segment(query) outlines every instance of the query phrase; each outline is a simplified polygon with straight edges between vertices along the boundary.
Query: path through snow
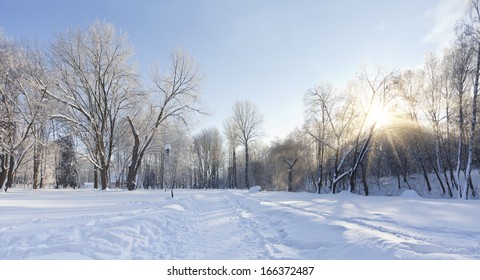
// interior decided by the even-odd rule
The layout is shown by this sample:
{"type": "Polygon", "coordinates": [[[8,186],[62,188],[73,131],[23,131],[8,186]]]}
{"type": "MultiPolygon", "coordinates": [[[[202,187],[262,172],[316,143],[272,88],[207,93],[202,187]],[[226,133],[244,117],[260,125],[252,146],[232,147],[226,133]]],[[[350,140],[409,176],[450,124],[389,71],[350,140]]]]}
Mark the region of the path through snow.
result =
{"type": "Polygon", "coordinates": [[[173,199],[168,194],[161,191],[146,191],[126,192],[82,190],[41,190],[37,191],[12,189],[9,193],[0,194],[0,259],[242,259],[246,260],[257,259],[480,259],[480,225],[478,221],[480,201],[430,200],[412,197],[362,197],[350,194],[324,195],[302,193],[227,191],[207,191],[177,190],[173,199]]]}

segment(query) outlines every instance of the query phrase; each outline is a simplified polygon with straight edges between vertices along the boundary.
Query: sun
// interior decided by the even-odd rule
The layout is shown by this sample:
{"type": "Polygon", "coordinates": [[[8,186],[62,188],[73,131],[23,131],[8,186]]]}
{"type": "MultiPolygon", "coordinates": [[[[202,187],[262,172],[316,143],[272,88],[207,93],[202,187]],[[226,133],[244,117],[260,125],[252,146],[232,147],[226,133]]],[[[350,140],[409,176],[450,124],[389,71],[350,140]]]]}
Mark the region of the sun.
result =
{"type": "Polygon", "coordinates": [[[375,126],[377,128],[383,128],[388,126],[392,124],[393,122],[393,113],[384,106],[375,106],[370,109],[370,110],[367,115],[366,123],[371,127],[371,126],[375,126]]]}

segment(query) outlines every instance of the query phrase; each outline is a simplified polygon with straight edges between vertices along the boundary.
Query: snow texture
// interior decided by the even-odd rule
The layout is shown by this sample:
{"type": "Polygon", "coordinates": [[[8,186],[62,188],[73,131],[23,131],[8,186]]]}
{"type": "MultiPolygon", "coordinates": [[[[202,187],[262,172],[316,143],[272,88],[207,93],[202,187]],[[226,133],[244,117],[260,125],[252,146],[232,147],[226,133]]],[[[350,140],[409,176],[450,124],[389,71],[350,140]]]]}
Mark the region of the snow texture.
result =
{"type": "Polygon", "coordinates": [[[0,259],[185,259],[192,260],[241,259],[245,260],[266,259],[435,259],[480,259],[480,223],[478,223],[480,201],[437,200],[420,198],[417,193],[407,192],[399,197],[365,197],[347,193],[332,195],[320,195],[308,193],[256,192],[225,190],[211,191],[175,190],[175,198],[162,191],[151,191],[39,190],[12,189],[0,196],[0,259]]]}
{"type": "Polygon", "coordinates": [[[414,199],[419,199],[421,198],[419,194],[414,190],[406,190],[402,193],[401,197],[405,198],[414,199]]]}

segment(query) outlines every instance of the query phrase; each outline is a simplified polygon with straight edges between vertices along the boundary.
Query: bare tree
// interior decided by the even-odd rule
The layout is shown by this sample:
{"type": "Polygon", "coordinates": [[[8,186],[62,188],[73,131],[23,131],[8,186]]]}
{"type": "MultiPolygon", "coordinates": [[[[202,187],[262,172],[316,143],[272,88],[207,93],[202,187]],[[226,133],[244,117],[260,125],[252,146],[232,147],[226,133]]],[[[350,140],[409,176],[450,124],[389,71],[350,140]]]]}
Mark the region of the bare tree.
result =
{"type": "Polygon", "coordinates": [[[277,160],[282,162],[287,168],[288,182],[287,184],[288,188],[288,192],[293,192],[294,188],[293,177],[295,169],[294,169],[298,162],[301,158],[305,149],[302,142],[295,138],[294,135],[291,135],[282,141],[278,141],[273,144],[271,150],[271,157],[277,160]]]}
{"type": "Polygon", "coordinates": [[[233,116],[225,121],[224,126],[224,134],[227,139],[228,149],[229,153],[228,157],[227,186],[229,188],[237,188],[237,169],[236,164],[237,160],[236,155],[236,150],[239,145],[238,136],[233,118],[233,116]]]}
{"type": "Polygon", "coordinates": [[[356,105],[348,96],[343,98],[337,99],[330,105],[332,110],[328,117],[329,127],[330,125],[334,137],[330,146],[333,150],[333,159],[331,181],[331,192],[335,194],[338,190],[338,184],[349,175],[350,169],[346,168],[348,164],[347,160],[351,155],[354,146],[351,146],[351,140],[353,128],[355,125],[355,120],[358,114],[357,110],[355,109],[356,105]]]}
{"type": "Polygon", "coordinates": [[[476,196],[471,175],[471,172],[473,163],[475,139],[477,122],[477,101],[480,88],[480,0],[472,0],[470,7],[469,21],[465,26],[465,32],[469,38],[471,47],[473,51],[473,61],[474,65],[472,71],[473,88],[472,89],[473,94],[472,99],[472,104],[470,124],[470,135],[468,143],[468,148],[466,170],[466,177],[463,196],[467,200],[470,189],[472,197],[476,196]]]}
{"type": "MultiPolygon", "coordinates": [[[[392,89],[394,78],[393,73],[387,73],[380,67],[370,74],[365,66],[359,77],[359,87],[355,87],[355,93],[363,93],[358,100],[358,105],[361,109],[359,122],[357,126],[357,132],[354,138],[352,156],[351,166],[349,170],[350,187],[350,191],[354,193],[358,171],[371,148],[372,142],[379,120],[377,119],[369,120],[376,109],[384,110],[388,104],[393,98],[392,89]]],[[[364,179],[364,192],[368,196],[368,188],[364,179]]]]}
{"type": "Polygon", "coordinates": [[[249,146],[252,141],[256,140],[259,136],[260,131],[260,127],[263,122],[263,116],[261,116],[256,106],[252,103],[248,101],[239,101],[234,104],[233,110],[233,121],[235,125],[238,139],[239,143],[244,146],[245,150],[245,187],[249,189],[250,188],[249,175],[249,146]]]}
{"type": "Polygon", "coordinates": [[[313,140],[315,160],[315,174],[311,175],[318,193],[320,193],[323,186],[323,182],[326,175],[326,169],[325,167],[328,155],[329,148],[333,148],[332,143],[335,126],[331,126],[332,122],[332,113],[334,110],[334,103],[338,101],[334,93],[333,87],[329,84],[323,84],[307,91],[304,97],[304,104],[306,108],[306,118],[304,128],[305,132],[313,140]]]}
{"type": "Polygon", "coordinates": [[[186,124],[188,123],[192,113],[202,113],[199,98],[199,90],[201,78],[198,68],[194,62],[186,53],[181,50],[175,50],[170,57],[170,68],[167,73],[162,74],[158,67],[154,69],[152,74],[151,79],[154,84],[153,92],[155,105],[151,107],[152,113],[152,120],[140,136],[140,132],[131,117],[127,117],[134,140],[131,156],[131,164],[129,165],[127,179],[127,188],[134,191],[136,175],[140,167],[146,151],[163,123],[172,118],[180,119],[186,124]]]}
{"type": "Polygon", "coordinates": [[[460,25],[457,30],[458,35],[451,55],[450,76],[453,81],[454,93],[457,99],[457,108],[458,138],[456,163],[456,167],[454,175],[455,185],[457,186],[458,198],[462,198],[462,187],[460,183],[460,173],[463,168],[464,171],[464,164],[463,160],[464,150],[465,132],[466,102],[466,97],[469,87],[471,86],[469,77],[471,72],[471,64],[473,56],[473,49],[469,46],[468,37],[460,25]]]}
{"type": "Polygon", "coordinates": [[[5,38],[0,33],[0,146],[1,150],[0,155],[0,187],[4,187],[5,191],[12,186],[15,173],[18,167],[31,147],[35,146],[38,139],[33,136],[39,134],[41,124],[45,119],[46,106],[45,103],[46,95],[41,84],[39,82],[44,76],[42,71],[42,67],[36,59],[35,53],[27,48],[23,48],[9,40],[5,38]]]}
{"type": "Polygon", "coordinates": [[[426,57],[423,74],[425,85],[425,89],[421,95],[423,98],[423,106],[425,114],[433,129],[433,133],[435,137],[435,156],[431,155],[425,146],[425,149],[429,163],[437,178],[444,196],[446,193],[445,183],[447,186],[448,193],[451,198],[451,190],[447,179],[444,183],[440,175],[443,171],[446,179],[447,177],[443,167],[444,158],[441,152],[444,143],[443,134],[444,134],[441,128],[441,124],[447,117],[448,108],[444,102],[446,99],[442,94],[442,82],[446,81],[442,75],[441,64],[435,55],[429,53],[426,57]]]}
{"type": "Polygon", "coordinates": [[[56,87],[48,90],[49,95],[64,105],[63,110],[54,116],[70,126],[71,131],[75,132],[83,144],[88,158],[100,172],[102,189],[107,188],[109,180],[108,174],[112,157],[119,132],[120,123],[124,121],[124,115],[130,105],[130,101],[136,87],[134,68],[129,62],[133,52],[127,41],[127,35],[116,32],[114,26],[105,22],[96,21],[86,30],[69,31],[65,34],[58,35],[52,46],[52,59],[54,68],[58,76],[58,81],[56,87]]]}
{"type": "Polygon", "coordinates": [[[220,132],[215,128],[211,129],[204,129],[195,136],[193,140],[194,152],[196,156],[196,164],[199,175],[200,187],[207,188],[219,188],[219,171],[222,161],[223,156],[222,145],[222,140],[220,132]]]}

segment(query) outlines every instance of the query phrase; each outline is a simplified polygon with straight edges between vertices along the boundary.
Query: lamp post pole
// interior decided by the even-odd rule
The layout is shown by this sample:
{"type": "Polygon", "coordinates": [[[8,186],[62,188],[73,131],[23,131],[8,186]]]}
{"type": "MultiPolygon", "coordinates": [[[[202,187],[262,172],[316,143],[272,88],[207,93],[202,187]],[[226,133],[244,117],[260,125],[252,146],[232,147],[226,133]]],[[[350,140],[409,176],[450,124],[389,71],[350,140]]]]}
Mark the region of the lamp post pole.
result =
{"type": "MultiPolygon", "coordinates": [[[[171,148],[171,145],[167,144],[164,147],[165,152],[166,156],[166,166],[165,170],[166,175],[164,181],[168,182],[167,183],[165,187],[165,192],[168,185],[169,172],[168,171],[170,166],[169,165],[169,156],[171,148]]],[[[172,199],[174,197],[173,190],[173,186],[171,185],[171,195],[172,199]]]]}

